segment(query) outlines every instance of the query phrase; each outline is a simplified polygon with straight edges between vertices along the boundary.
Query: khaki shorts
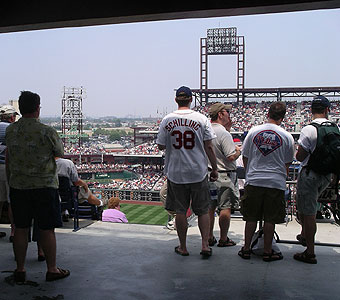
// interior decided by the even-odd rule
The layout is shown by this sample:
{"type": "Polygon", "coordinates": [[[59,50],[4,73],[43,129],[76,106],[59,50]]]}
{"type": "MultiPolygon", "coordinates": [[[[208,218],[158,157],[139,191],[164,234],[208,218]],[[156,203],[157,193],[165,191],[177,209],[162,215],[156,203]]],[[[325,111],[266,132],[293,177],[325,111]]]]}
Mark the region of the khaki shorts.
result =
{"type": "Polygon", "coordinates": [[[175,213],[174,209],[168,206],[167,205],[167,182],[165,182],[160,191],[160,199],[163,204],[164,208],[167,210],[168,214],[172,217],[174,217],[175,213]]]}
{"type": "Polygon", "coordinates": [[[169,210],[174,211],[178,214],[186,214],[191,202],[191,207],[194,213],[199,216],[209,213],[208,212],[210,196],[208,181],[208,176],[202,182],[186,184],[178,184],[174,183],[169,180],[167,185],[168,189],[166,205],[166,209],[169,210]]]}
{"type": "Polygon", "coordinates": [[[303,168],[300,172],[298,177],[297,186],[297,208],[298,212],[302,214],[308,216],[312,216],[316,214],[318,207],[318,199],[323,191],[327,188],[331,181],[331,174],[325,175],[318,174],[311,170],[308,172],[306,168],[303,168]]]}
{"type": "Polygon", "coordinates": [[[283,223],[285,221],[286,211],[285,206],[284,190],[281,190],[273,188],[262,187],[247,185],[243,196],[241,200],[241,212],[243,216],[243,220],[253,222],[263,220],[268,223],[275,224],[283,223]]]}
{"type": "Polygon", "coordinates": [[[227,209],[239,209],[239,196],[238,181],[236,172],[232,172],[230,173],[219,173],[219,177],[215,183],[218,190],[218,196],[217,200],[210,201],[210,208],[214,208],[217,207],[219,211],[227,209]]]}
{"type": "Polygon", "coordinates": [[[78,201],[80,204],[86,201],[88,201],[88,199],[90,191],[86,192],[85,191],[84,187],[81,186],[79,189],[78,196],[78,201]]]}

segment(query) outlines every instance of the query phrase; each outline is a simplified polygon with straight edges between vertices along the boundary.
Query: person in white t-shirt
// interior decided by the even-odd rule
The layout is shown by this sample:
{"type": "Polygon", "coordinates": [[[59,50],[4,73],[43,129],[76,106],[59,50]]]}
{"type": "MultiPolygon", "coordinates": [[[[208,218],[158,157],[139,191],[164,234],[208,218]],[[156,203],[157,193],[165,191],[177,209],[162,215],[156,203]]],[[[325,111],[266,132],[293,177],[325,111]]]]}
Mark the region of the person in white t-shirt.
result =
{"type": "Polygon", "coordinates": [[[156,142],[160,150],[166,149],[165,154],[165,173],[167,177],[168,191],[166,205],[166,209],[176,211],[176,224],[179,241],[179,246],[175,247],[175,252],[183,256],[189,256],[186,244],[187,230],[187,224],[186,213],[191,201],[192,210],[198,217],[198,223],[202,239],[201,256],[206,259],[212,255],[212,249],[208,247],[209,225],[209,221],[208,210],[210,197],[208,183],[208,158],[212,166],[212,170],[209,178],[214,181],[218,178],[216,159],[212,143],[215,136],[210,123],[206,116],[190,109],[192,98],[192,93],[189,87],[182,86],[176,92],[176,96],[175,100],[178,105],[178,109],[164,117],[160,125],[156,142]]]}
{"type": "Polygon", "coordinates": [[[294,158],[294,141],[292,135],[279,126],[283,120],[286,112],[286,105],[282,102],[275,102],[270,105],[267,124],[252,127],[244,141],[242,149],[243,161],[246,172],[246,183],[244,195],[241,204],[241,212],[246,223],[245,228],[245,242],[238,255],[245,259],[250,259],[250,247],[251,241],[256,229],[257,221],[264,219],[264,249],[263,260],[268,262],[283,259],[282,253],[274,253],[272,249],[272,241],[276,224],[284,222],[285,216],[285,203],[284,194],[286,187],[286,178],[288,173],[288,169],[294,158]]]}
{"type": "MultiPolygon", "coordinates": [[[[297,239],[308,248],[304,252],[295,254],[294,259],[307,263],[316,264],[317,262],[314,251],[314,239],[316,232],[316,225],[317,201],[322,192],[325,190],[331,181],[331,174],[325,175],[320,174],[308,168],[307,166],[311,153],[315,150],[317,142],[317,129],[312,125],[306,125],[301,131],[298,143],[298,150],[296,154],[297,160],[301,162],[301,167],[298,178],[297,185],[297,209],[299,214],[299,218],[302,226],[301,234],[297,235],[297,239]]],[[[326,97],[320,95],[314,98],[311,105],[312,115],[312,123],[320,124],[324,122],[328,122],[328,115],[330,107],[330,103],[326,97]]]]}

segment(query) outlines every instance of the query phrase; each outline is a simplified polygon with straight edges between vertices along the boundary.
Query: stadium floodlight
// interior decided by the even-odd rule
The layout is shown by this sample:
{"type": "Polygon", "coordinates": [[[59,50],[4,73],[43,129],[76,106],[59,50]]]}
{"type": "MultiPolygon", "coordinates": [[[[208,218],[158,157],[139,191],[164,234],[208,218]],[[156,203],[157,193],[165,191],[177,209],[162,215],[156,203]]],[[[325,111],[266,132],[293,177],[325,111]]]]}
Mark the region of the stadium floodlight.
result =
{"type": "Polygon", "coordinates": [[[232,27],[230,28],[215,28],[207,30],[207,55],[232,54],[238,54],[237,43],[237,27],[232,27]]]}

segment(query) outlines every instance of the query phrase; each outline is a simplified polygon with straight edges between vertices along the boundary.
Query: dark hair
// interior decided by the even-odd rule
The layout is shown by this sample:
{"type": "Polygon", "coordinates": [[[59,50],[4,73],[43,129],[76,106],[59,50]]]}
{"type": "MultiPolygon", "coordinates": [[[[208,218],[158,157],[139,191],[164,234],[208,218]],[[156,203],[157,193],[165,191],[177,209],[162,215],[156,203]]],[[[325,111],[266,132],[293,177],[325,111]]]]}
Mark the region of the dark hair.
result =
{"type": "Polygon", "coordinates": [[[311,110],[312,114],[321,114],[325,113],[325,111],[327,108],[323,106],[319,105],[313,105],[312,103],[311,110]]]}
{"type": "Polygon", "coordinates": [[[181,97],[176,97],[175,100],[179,107],[187,107],[192,99],[191,97],[187,98],[189,97],[183,97],[179,96],[181,97]]]}
{"type": "Polygon", "coordinates": [[[218,113],[215,115],[210,116],[211,121],[216,121],[218,118],[218,113]]]}
{"type": "Polygon", "coordinates": [[[20,112],[22,115],[32,113],[36,111],[40,104],[40,97],[38,94],[28,91],[22,91],[18,101],[19,103],[19,108],[20,112]]]}
{"type": "Polygon", "coordinates": [[[269,118],[274,120],[277,121],[284,118],[286,111],[286,105],[285,103],[281,101],[276,101],[278,102],[273,102],[270,106],[268,116],[269,114],[269,118]]]}

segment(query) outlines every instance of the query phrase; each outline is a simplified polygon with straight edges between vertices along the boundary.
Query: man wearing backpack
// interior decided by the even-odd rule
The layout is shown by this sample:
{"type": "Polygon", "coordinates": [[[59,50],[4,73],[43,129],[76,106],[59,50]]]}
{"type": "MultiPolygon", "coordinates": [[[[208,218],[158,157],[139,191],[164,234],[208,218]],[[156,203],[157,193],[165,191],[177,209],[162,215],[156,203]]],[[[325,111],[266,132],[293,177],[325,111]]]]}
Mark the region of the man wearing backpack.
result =
{"type": "Polygon", "coordinates": [[[314,158],[320,147],[324,144],[321,140],[322,131],[320,131],[321,127],[329,126],[329,128],[335,127],[328,120],[328,115],[330,107],[330,103],[326,97],[320,95],[314,98],[311,105],[312,115],[312,124],[305,126],[301,131],[298,143],[298,149],[296,155],[296,159],[301,162],[301,169],[298,177],[297,186],[297,208],[302,227],[301,233],[296,238],[302,243],[308,247],[304,252],[295,254],[293,259],[307,263],[316,264],[317,262],[314,251],[314,239],[316,232],[316,224],[317,202],[320,195],[326,188],[329,184],[331,180],[331,171],[323,171],[323,164],[327,159],[326,155],[323,157],[314,158]],[[321,142],[317,143],[318,139],[321,142]]]}

